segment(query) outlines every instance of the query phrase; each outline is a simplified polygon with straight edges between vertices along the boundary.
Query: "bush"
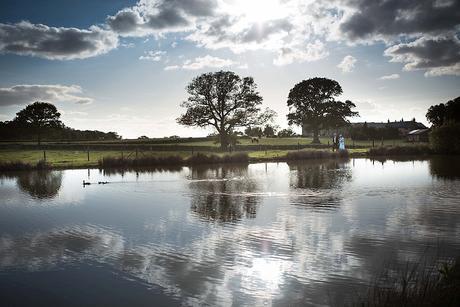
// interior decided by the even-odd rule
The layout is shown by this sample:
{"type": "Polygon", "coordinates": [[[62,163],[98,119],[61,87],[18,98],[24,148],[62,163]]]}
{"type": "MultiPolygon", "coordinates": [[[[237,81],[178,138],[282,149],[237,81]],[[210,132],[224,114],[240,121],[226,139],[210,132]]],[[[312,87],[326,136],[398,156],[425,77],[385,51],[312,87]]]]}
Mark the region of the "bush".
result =
{"type": "Polygon", "coordinates": [[[347,158],[348,156],[348,151],[345,150],[333,152],[329,151],[311,150],[307,150],[305,151],[291,151],[287,153],[286,158],[288,160],[299,160],[318,159],[322,159],[347,158]]]}
{"type": "Polygon", "coordinates": [[[19,161],[5,162],[1,162],[0,165],[0,171],[12,171],[33,170],[46,170],[51,168],[51,165],[43,160],[41,160],[35,164],[27,163],[19,161]]]}
{"type": "Polygon", "coordinates": [[[427,145],[419,145],[417,146],[391,146],[371,148],[369,151],[369,156],[388,156],[421,155],[427,155],[432,153],[432,149],[427,145]]]}
{"type": "Polygon", "coordinates": [[[445,154],[460,154],[460,123],[449,123],[433,129],[430,134],[430,142],[435,152],[445,154]]]}

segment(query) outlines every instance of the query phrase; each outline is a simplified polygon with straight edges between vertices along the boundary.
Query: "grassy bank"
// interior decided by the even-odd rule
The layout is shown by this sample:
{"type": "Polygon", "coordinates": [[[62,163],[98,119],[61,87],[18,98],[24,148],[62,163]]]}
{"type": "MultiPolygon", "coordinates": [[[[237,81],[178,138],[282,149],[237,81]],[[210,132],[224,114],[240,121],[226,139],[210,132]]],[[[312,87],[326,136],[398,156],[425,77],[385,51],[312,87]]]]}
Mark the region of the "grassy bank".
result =
{"type": "MultiPolygon", "coordinates": [[[[41,167],[36,165],[40,161],[45,161],[50,167],[59,169],[68,168],[84,168],[99,167],[102,160],[111,158],[113,162],[117,160],[136,160],[140,162],[129,162],[134,163],[157,165],[161,163],[166,164],[188,164],[187,160],[193,161],[203,160],[203,155],[213,157],[206,163],[221,163],[215,162],[229,155],[216,150],[210,151],[200,150],[204,147],[192,147],[187,150],[175,150],[171,147],[169,151],[158,151],[133,147],[129,150],[24,150],[13,148],[0,150],[0,170],[25,169],[31,169],[41,167]]],[[[284,149],[261,149],[255,145],[253,150],[242,151],[247,155],[248,162],[261,162],[336,158],[336,154],[328,148],[284,149]]],[[[421,156],[432,154],[428,146],[424,146],[408,144],[407,146],[389,146],[370,148],[348,148],[348,157],[376,157],[383,156],[387,157],[404,155],[421,156]]],[[[292,142],[295,138],[285,138],[292,142]]]]}
{"type": "MultiPolygon", "coordinates": [[[[27,151],[11,150],[0,150],[0,170],[16,170],[37,169],[45,165],[50,168],[58,169],[75,168],[116,167],[120,167],[174,165],[213,164],[217,163],[252,162],[286,161],[291,160],[314,159],[336,158],[337,154],[329,150],[311,149],[306,150],[265,150],[259,151],[239,152],[231,154],[223,153],[182,151],[139,152],[101,151],[90,151],[89,153],[84,151],[76,151],[54,150],[45,152],[36,150],[27,151]]],[[[349,156],[361,156],[365,155],[365,150],[361,149],[355,149],[348,152],[349,156]]]]}

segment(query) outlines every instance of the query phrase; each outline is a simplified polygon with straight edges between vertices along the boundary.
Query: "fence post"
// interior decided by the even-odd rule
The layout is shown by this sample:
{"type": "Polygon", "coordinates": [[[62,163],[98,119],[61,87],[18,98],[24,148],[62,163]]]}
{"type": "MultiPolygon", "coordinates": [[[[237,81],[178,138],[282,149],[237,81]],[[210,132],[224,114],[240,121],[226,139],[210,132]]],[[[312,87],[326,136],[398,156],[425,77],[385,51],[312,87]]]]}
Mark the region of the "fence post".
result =
{"type": "Polygon", "coordinates": [[[43,159],[46,163],[46,152],[44,149],[43,154],[43,159]]]}
{"type": "Polygon", "coordinates": [[[135,151],[136,157],[137,160],[138,158],[138,148],[136,148],[136,153],[135,151]]]}
{"type": "Polygon", "coordinates": [[[298,142],[297,146],[298,144],[297,149],[299,152],[300,148],[300,142],[298,142]]]}
{"type": "Polygon", "coordinates": [[[87,160],[89,163],[90,160],[89,147],[87,147],[87,160]]]}
{"type": "Polygon", "coordinates": [[[372,147],[376,146],[375,145],[374,141],[376,140],[372,139],[372,147]]]}
{"type": "Polygon", "coordinates": [[[384,146],[384,139],[382,136],[381,142],[381,146],[384,146]]]}

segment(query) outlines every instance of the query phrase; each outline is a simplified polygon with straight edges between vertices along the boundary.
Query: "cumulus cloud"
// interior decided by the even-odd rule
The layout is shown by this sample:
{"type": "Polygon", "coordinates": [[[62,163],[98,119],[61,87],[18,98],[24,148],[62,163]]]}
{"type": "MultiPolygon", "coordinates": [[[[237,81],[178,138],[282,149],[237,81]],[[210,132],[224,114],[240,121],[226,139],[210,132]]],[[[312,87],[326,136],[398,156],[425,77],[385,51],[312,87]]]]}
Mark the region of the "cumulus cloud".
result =
{"type": "Polygon", "coordinates": [[[11,87],[0,88],[0,106],[19,105],[23,105],[37,101],[43,101],[56,103],[57,102],[71,102],[79,104],[88,104],[93,102],[92,98],[82,96],[82,87],[75,85],[68,86],[62,85],[16,85],[11,87]]]}
{"type": "Polygon", "coordinates": [[[391,40],[401,35],[413,35],[430,34],[435,35],[442,33],[453,31],[459,24],[460,16],[460,1],[420,0],[375,0],[371,1],[363,0],[341,0],[341,4],[343,12],[343,18],[340,23],[340,31],[349,38],[354,40],[365,39],[387,39],[391,40]]]}
{"type": "Polygon", "coordinates": [[[278,57],[274,59],[273,63],[278,66],[286,65],[295,62],[315,61],[327,57],[329,53],[325,48],[324,44],[318,40],[313,43],[307,44],[305,48],[300,49],[294,48],[281,48],[278,53],[278,57]]]}
{"type": "Polygon", "coordinates": [[[384,53],[386,56],[391,57],[391,62],[398,62],[405,63],[404,70],[408,71],[421,69],[426,70],[425,76],[454,75],[460,75],[460,40],[454,36],[449,37],[422,37],[410,43],[400,43],[386,49],[384,53]]]}
{"type": "Polygon", "coordinates": [[[350,55],[348,55],[343,58],[343,60],[336,66],[344,73],[352,72],[357,61],[358,60],[354,57],[350,55]]]}
{"type": "Polygon", "coordinates": [[[132,7],[123,9],[113,16],[107,17],[107,23],[110,28],[121,35],[138,36],[143,36],[151,34],[156,34],[168,32],[190,30],[198,18],[211,16],[214,15],[217,4],[217,0],[176,0],[172,1],[164,0],[142,0],[132,7]]]}
{"type": "Polygon", "coordinates": [[[139,57],[140,60],[147,60],[157,62],[161,60],[162,58],[166,53],[165,51],[149,51],[144,53],[146,54],[144,55],[139,57]]]}
{"type": "Polygon", "coordinates": [[[118,46],[118,37],[115,33],[103,29],[97,26],[93,26],[86,30],[74,28],[52,27],[40,24],[32,24],[26,21],[13,24],[8,24],[0,23],[0,52],[34,56],[54,60],[61,60],[82,59],[106,53],[118,46]]]}
{"type": "Polygon", "coordinates": [[[400,75],[398,74],[392,74],[390,75],[386,75],[379,78],[381,80],[390,80],[399,79],[400,77],[400,75]]]}

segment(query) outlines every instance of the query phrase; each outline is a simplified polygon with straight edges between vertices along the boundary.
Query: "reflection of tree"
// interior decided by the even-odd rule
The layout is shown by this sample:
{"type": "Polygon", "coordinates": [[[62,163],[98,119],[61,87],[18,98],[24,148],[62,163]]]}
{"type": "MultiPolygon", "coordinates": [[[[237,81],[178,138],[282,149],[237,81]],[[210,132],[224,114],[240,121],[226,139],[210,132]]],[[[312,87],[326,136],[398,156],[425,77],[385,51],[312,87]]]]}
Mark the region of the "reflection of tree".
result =
{"type": "Polygon", "coordinates": [[[239,220],[244,217],[253,219],[256,215],[256,209],[258,202],[258,197],[253,194],[257,189],[255,181],[249,178],[247,172],[247,166],[225,166],[211,169],[207,168],[197,167],[192,168],[190,177],[191,181],[189,185],[192,192],[191,201],[191,209],[201,217],[207,220],[212,220],[224,222],[230,222],[239,220]]]}
{"type": "Polygon", "coordinates": [[[54,198],[58,193],[60,189],[62,181],[62,172],[44,171],[32,171],[30,172],[25,172],[18,174],[17,180],[17,184],[20,189],[35,198],[54,198]]]}
{"type": "Polygon", "coordinates": [[[429,161],[429,166],[431,175],[441,178],[448,179],[460,179],[460,163],[458,163],[458,157],[446,156],[444,157],[432,157],[429,161]]]}
{"type": "Polygon", "coordinates": [[[289,163],[290,172],[291,202],[300,205],[306,205],[318,208],[338,207],[340,200],[338,193],[345,182],[351,180],[351,171],[345,167],[343,162],[335,160],[331,161],[304,161],[301,163],[289,163]]]}

